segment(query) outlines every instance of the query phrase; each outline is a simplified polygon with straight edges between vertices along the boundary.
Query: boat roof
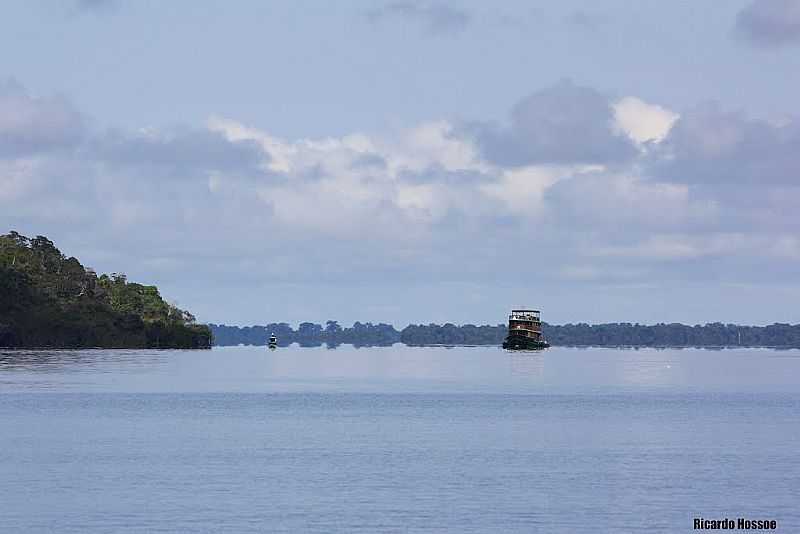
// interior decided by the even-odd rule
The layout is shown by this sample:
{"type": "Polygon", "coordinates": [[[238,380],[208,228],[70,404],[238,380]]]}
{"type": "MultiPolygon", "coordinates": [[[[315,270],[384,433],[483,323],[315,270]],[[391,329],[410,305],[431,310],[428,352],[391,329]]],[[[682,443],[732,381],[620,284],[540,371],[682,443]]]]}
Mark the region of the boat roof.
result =
{"type": "Polygon", "coordinates": [[[511,309],[512,313],[519,313],[523,312],[532,313],[540,313],[540,311],[539,310],[527,309],[511,309]]]}

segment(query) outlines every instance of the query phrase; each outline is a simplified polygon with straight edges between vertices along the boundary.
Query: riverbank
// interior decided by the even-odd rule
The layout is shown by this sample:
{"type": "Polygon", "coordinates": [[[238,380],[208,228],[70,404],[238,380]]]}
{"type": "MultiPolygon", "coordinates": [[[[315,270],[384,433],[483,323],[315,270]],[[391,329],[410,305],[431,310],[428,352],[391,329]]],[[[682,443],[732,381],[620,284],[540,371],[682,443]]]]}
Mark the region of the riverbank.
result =
{"type": "MultiPolygon", "coordinates": [[[[307,346],[351,344],[357,346],[384,346],[399,342],[410,346],[457,345],[500,345],[507,334],[507,325],[459,325],[447,324],[409,325],[399,331],[391,324],[356,323],[351,327],[341,327],[337,321],[328,321],[325,326],[308,322],[301,323],[296,330],[287,323],[275,323],[243,327],[209,324],[217,346],[245,345],[265,345],[270,334],[275,333],[281,346],[296,343],[307,346]]],[[[591,325],[585,323],[558,325],[542,323],[544,337],[554,346],[645,347],[762,347],[783,348],[800,347],[800,325],[776,324],[764,326],[751,326],[716,323],[691,326],[677,323],[649,325],[626,323],[614,323],[591,325]]]]}

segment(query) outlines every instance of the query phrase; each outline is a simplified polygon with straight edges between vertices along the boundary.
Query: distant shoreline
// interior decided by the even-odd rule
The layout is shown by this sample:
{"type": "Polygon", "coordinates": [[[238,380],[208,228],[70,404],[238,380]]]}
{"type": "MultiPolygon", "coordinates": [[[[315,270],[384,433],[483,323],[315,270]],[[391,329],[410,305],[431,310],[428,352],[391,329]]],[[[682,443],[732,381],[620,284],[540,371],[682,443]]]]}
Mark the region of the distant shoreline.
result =
{"type": "MultiPolygon", "coordinates": [[[[555,348],[635,350],[645,349],[662,350],[682,350],[698,349],[716,351],[739,349],[767,349],[776,351],[785,350],[800,350],[800,346],[774,345],[707,345],[703,346],[695,345],[550,345],[555,348]]],[[[341,346],[351,346],[357,348],[385,348],[400,345],[411,348],[452,348],[461,347],[468,348],[495,347],[500,348],[501,344],[485,343],[481,344],[459,343],[408,344],[400,342],[379,344],[332,343],[325,342],[301,344],[294,341],[288,344],[282,343],[277,347],[285,348],[295,345],[301,348],[317,348],[323,346],[334,348],[341,346]]],[[[196,351],[198,348],[164,347],[132,347],[118,346],[100,347],[74,346],[70,347],[60,346],[0,346],[0,352],[7,351],[78,351],[111,350],[142,351],[172,351],[179,350],[196,351]]],[[[205,347],[199,350],[209,350],[215,347],[258,347],[264,345],[258,344],[239,344],[224,345],[216,344],[211,347],[205,347]]],[[[520,351],[523,352],[542,352],[536,350],[520,351]]]]}
{"type": "MultiPolygon", "coordinates": [[[[765,326],[755,326],[712,323],[691,326],[678,323],[649,325],[630,323],[612,323],[593,325],[583,323],[558,325],[543,323],[544,337],[554,346],[586,347],[719,348],[772,348],[777,349],[800,348],[800,325],[777,323],[765,326]]],[[[308,346],[351,344],[355,346],[385,346],[400,342],[409,346],[483,346],[500,345],[507,332],[506,325],[459,325],[447,324],[409,325],[399,331],[393,325],[355,322],[351,327],[342,327],[335,321],[328,321],[325,326],[307,322],[301,323],[295,330],[287,323],[275,323],[243,327],[209,324],[217,346],[254,345],[265,345],[272,332],[277,336],[280,345],[298,344],[308,346]]]]}
{"type": "MultiPolygon", "coordinates": [[[[756,345],[749,346],[741,345],[709,345],[705,346],[689,345],[550,345],[554,348],[638,350],[643,349],[666,350],[670,349],[674,350],[693,349],[710,350],[757,349],[782,350],[800,350],[800,346],[778,346],[756,345]]],[[[286,344],[281,344],[277,346],[284,348],[292,346],[297,346],[301,348],[316,348],[327,345],[331,348],[342,346],[351,346],[357,348],[385,348],[400,345],[411,348],[455,348],[459,347],[468,348],[494,347],[501,348],[501,344],[470,344],[466,343],[458,344],[407,344],[400,342],[388,344],[359,344],[345,343],[329,344],[325,342],[317,344],[301,344],[297,342],[286,344]]],[[[237,347],[258,347],[262,345],[250,344],[238,344],[236,345],[213,345],[220,348],[237,347]]],[[[522,350],[516,352],[541,352],[544,348],[539,350],[522,350]]]]}

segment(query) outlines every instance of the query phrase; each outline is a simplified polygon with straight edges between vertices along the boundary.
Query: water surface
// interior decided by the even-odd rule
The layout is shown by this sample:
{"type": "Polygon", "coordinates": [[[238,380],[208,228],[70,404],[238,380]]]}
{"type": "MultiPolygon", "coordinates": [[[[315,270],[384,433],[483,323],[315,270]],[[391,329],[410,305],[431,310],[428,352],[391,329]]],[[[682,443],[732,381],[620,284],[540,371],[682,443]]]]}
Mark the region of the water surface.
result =
{"type": "Polygon", "coordinates": [[[800,487],[800,351],[742,350],[638,350],[553,348],[543,353],[511,353],[488,347],[414,348],[399,346],[382,348],[285,348],[235,347],[201,351],[18,351],[0,353],[0,532],[689,532],[693,516],[775,518],[782,532],[800,531],[796,488],[800,487]]]}

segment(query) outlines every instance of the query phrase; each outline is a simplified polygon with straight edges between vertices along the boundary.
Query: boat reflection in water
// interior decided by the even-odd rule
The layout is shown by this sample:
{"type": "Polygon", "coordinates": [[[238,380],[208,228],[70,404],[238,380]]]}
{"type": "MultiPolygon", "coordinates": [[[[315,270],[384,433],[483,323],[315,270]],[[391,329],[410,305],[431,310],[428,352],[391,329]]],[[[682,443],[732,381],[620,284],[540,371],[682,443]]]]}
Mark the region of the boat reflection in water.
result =
{"type": "Polygon", "coordinates": [[[502,345],[504,349],[517,350],[540,350],[550,346],[548,342],[543,338],[542,333],[540,315],[540,311],[534,310],[518,309],[520,310],[512,310],[509,316],[508,333],[502,345]]]}

